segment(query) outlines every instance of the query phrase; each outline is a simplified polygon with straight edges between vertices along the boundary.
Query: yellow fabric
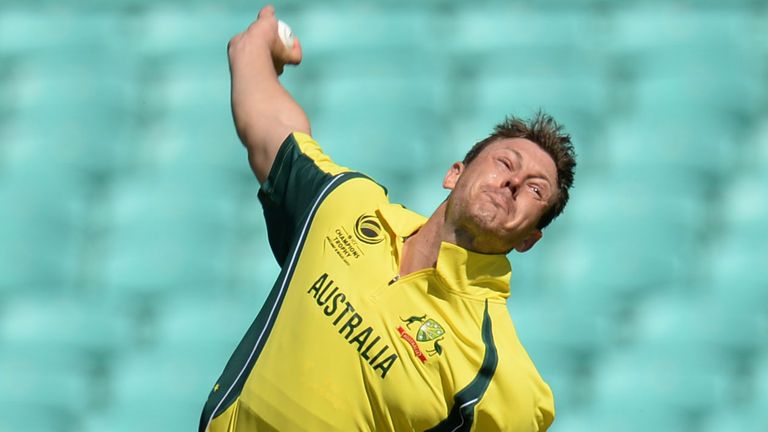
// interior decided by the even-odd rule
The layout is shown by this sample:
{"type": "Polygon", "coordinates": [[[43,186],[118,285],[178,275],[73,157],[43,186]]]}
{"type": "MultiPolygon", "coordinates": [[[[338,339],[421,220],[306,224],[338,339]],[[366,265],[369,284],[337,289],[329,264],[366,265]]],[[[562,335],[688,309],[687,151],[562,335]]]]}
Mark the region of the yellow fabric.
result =
{"type": "Polygon", "coordinates": [[[299,132],[295,132],[292,134],[302,153],[311,158],[315,163],[315,165],[323,171],[332,175],[336,175],[350,170],[348,168],[337,165],[324,153],[320,147],[312,137],[306,134],[299,132]]]}
{"type": "MultiPolygon", "coordinates": [[[[504,255],[482,255],[445,242],[441,247],[437,268],[421,270],[390,283],[397,276],[402,242],[425,222],[426,218],[389,202],[382,188],[367,178],[358,177],[345,181],[321,202],[306,232],[306,239],[295,259],[296,265],[277,317],[264,348],[235,403],[212,421],[210,431],[423,431],[435,426],[447,417],[454,404],[454,395],[476,378],[486,350],[481,334],[486,301],[499,362],[489,386],[475,408],[472,431],[544,431],[554,418],[553,396],[518,340],[504,300],[509,296],[510,265],[504,255]]],[[[308,136],[298,136],[299,147],[323,169],[332,174],[346,171],[330,162],[308,136]]]]}

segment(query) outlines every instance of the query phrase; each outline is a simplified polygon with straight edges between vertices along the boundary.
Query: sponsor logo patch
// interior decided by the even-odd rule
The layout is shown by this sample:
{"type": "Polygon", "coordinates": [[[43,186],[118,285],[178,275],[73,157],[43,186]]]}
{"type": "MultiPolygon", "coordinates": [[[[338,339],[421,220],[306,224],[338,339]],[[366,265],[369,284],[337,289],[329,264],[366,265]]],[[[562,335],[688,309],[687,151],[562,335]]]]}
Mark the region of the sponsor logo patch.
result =
{"type": "Polygon", "coordinates": [[[343,226],[342,226],[332,231],[330,235],[326,236],[326,240],[332,249],[341,260],[347,265],[349,265],[356,260],[360,259],[364,254],[360,245],[353,235],[348,232],[343,226]]]}
{"type": "Polygon", "coordinates": [[[381,224],[377,218],[373,215],[363,214],[356,220],[354,232],[356,237],[361,241],[367,244],[371,244],[372,245],[380,243],[384,240],[384,233],[381,224]]]}
{"type": "Polygon", "coordinates": [[[375,216],[367,214],[362,214],[356,221],[352,230],[342,225],[335,229],[329,231],[326,240],[328,244],[338,257],[348,266],[352,264],[365,255],[364,247],[381,243],[385,238],[385,234],[381,224],[375,216]]]}

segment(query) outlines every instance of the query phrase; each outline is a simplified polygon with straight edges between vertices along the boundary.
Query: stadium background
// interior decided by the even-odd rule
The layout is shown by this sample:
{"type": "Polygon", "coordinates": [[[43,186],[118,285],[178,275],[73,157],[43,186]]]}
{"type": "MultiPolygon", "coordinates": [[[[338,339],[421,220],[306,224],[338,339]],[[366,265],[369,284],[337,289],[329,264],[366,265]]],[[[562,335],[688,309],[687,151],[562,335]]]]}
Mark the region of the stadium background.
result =
{"type": "MultiPolygon", "coordinates": [[[[339,162],[366,172],[390,188],[392,198],[426,214],[446,195],[439,187],[444,170],[507,113],[528,116],[541,106],[556,116],[573,135],[580,160],[575,189],[565,216],[545,232],[545,240],[527,255],[513,254],[512,314],[524,344],[556,394],[558,416],[552,431],[711,431],[768,430],[768,94],[768,3],[764,1],[620,1],[614,0],[317,2],[277,1],[278,14],[303,39],[304,65],[287,71],[284,80],[311,117],[315,136],[339,162]]],[[[277,271],[268,249],[257,189],[231,122],[225,43],[254,19],[260,5],[242,0],[220,2],[124,0],[71,2],[4,0],[0,2],[0,431],[194,431],[202,404],[230,353],[256,313],[277,271]]]]}

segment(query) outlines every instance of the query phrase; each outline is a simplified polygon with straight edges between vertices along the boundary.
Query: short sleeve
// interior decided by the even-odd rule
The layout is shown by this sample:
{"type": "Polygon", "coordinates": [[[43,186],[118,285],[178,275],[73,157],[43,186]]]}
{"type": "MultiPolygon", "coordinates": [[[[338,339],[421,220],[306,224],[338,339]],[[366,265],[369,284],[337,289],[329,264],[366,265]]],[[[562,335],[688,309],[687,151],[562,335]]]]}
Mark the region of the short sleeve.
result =
{"type": "Polygon", "coordinates": [[[258,196],[263,207],[271,249],[278,263],[282,265],[296,237],[300,234],[301,224],[311,210],[313,205],[320,200],[324,190],[336,175],[349,171],[348,169],[337,165],[326,155],[312,137],[302,133],[294,132],[285,139],[278,151],[267,179],[261,187],[258,196]]]}

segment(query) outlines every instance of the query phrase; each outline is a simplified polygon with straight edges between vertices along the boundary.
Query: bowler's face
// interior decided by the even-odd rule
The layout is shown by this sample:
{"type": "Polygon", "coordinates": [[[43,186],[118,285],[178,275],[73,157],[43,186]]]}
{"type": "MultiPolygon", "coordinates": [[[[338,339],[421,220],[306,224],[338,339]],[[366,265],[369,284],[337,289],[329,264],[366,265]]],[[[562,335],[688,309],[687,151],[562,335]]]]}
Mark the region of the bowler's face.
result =
{"type": "Polygon", "coordinates": [[[478,156],[466,166],[459,162],[452,166],[444,180],[444,187],[452,190],[448,203],[446,215],[448,221],[465,235],[473,239],[471,250],[484,253],[507,253],[513,248],[522,252],[528,250],[542,235],[536,227],[541,217],[556,200],[557,190],[557,171],[553,159],[534,142],[521,138],[508,138],[495,141],[482,150],[478,156]]]}

